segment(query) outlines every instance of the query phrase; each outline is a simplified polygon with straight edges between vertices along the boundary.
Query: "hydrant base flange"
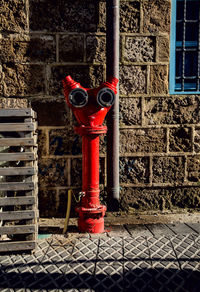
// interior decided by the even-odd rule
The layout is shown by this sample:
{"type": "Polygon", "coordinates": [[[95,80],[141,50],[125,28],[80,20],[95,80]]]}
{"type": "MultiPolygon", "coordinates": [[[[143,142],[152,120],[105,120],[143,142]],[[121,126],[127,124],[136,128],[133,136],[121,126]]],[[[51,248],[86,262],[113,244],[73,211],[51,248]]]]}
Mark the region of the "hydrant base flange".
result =
{"type": "Polygon", "coordinates": [[[92,233],[102,233],[105,231],[104,228],[104,217],[106,210],[106,206],[102,205],[101,205],[97,208],[91,208],[77,207],[76,210],[79,213],[78,226],[79,231],[85,233],[85,232],[92,233]]]}

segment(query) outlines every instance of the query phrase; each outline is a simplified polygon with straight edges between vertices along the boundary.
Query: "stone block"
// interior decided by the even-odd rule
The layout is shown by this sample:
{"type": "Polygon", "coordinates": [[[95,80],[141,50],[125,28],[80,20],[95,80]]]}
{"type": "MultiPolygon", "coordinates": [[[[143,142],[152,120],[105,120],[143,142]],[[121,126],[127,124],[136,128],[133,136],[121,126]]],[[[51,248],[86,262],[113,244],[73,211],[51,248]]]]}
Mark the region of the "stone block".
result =
{"type": "Polygon", "coordinates": [[[106,38],[103,36],[96,36],[90,35],[86,37],[86,58],[87,62],[94,63],[105,63],[106,59],[106,38]]]}
{"type": "Polygon", "coordinates": [[[150,83],[151,93],[156,94],[167,94],[168,92],[168,71],[167,66],[163,65],[154,65],[156,66],[151,66],[150,75],[150,83]]]}
{"type": "Polygon", "coordinates": [[[57,191],[52,189],[50,190],[46,188],[44,189],[39,189],[38,195],[39,203],[39,208],[40,216],[41,218],[58,217],[57,214],[58,198],[57,191]]]}
{"type": "Polygon", "coordinates": [[[14,0],[16,1],[10,0],[1,0],[0,11],[0,16],[1,14],[0,21],[0,31],[5,32],[19,32],[28,28],[27,22],[26,11],[26,0],[14,0]]]}
{"type": "Polygon", "coordinates": [[[14,39],[9,36],[10,37],[5,37],[0,40],[0,59],[2,63],[13,62],[21,62],[25,61],[25,53],[27,48],[27,44],[29,44],[24,41],[24,38],[23,41],[14,42],[13,40],[14,39]]]}
{"type": "MultiPolygon", "coordinates": [[[[66,216],[67,205],[68,199],[68,190],[66,189],[62,189],[58,191],[58,202],[57,209],[54,216],[55,217],[65,218],[66,216]]],[[[71,209],[70,214],[70,218],[75,217],[77,217],[77,212],[76,214],[75,207],[77,206],[77,202],[75,202],[74,197],[72,194],[71,209]]],[[[81,191],[77,189],[78,190],[73,190],[73,192],[75,195],[79,193],[81,191]]]]}
{"type": "Polygon", "coordinates": [[[196,209],[200,207],[200,187],[192,187],[185,188],[175,187],[166,189],[164,188],[160,189],[156,188],[146,189],[148,188],[140,188],[122,187],[121,194],[120,193],[122,209],[123,208],[128,211],[136,211],[159,210],[171,210],[171,211],[179,209],[191,208],[196,209]]]}
{"type": "Polygon", "coordinates": [[[101,154],[106,154],[107,150],[107,134],[103,134],[105,135],[100,135],[99,144],[99,150],[101,154]]]}
{"type": "Polygon", "coordinates": [[[138,1],[131,1],[127,2],[121,2],[120,9],[120,30],[121,32],[134,33],[139,32],[140,26],[140,2],[138,1]]]}
{"type": "Polygon", "coordinates": [[[30,0],[30,29],[33,31],[59,31],[68,32],[66,31],[75,32],[90,32],[96,31],[98,22],[98,5],[97,1],[90,0],[81,0],[77,1],[69,0],[68,1],[62,0],[57,1],[55,6],[55,0],[30,0]]]}
{"type": "Polygon", "coordinates": [[[30,104],[28,100],[27,99],[15,98],[0,98],[0,108],[3,109],[12,108],[17,109],[26,108],[30,107],[30,104]]]}
{"type": "MultiPolygon", "coordinates": [[[[67,205],[68,199],[68,190],[66,189],[57,190],[47,189],[41,189],[43,190],[39,190],[39,203],[40,217],[47,218],[52,218],[50,217],[59,218],[65,218],[66,216],[67,205]]],[[[71,217],[75,216],[75,205],[77,205],[78,204],[74,202],[74,199],[72,195],[72,203],[71,207],[70,216],[71,217]]]]}
{"type": "Polygon", "coordinates": [[[60,35],[59,40],[59,61],[62,62],[83,62],[84,54],[84,36],[82,35],[74,35],[68,34],[70,35],[60,35]]]}
{"type": "Polygon", "coordinates": [[[200,187],[191,187],[185,188],[187,187],[181,188],[178,187],[176,188],[165,189],[165,193],[164,194],[165,196],[170,198],[172,206],[185,209],[186,208],[190,208],[195,209],[200,208],[200,187]]]}
{"type": "Polygon", "coordinates": [[[4,86],[3,81],[4,83],[4,76],[5,78],[3,71],[2,65],[0,65],[0,96],[3,96],[4,94],[4,86]]]}
{"type": "Polygon", "coordinates": [[[20,96],[29,95],[44,94],[45,87],[44,83],[45,79],[45,70],[44,66],[40,65],[23,65],[11,63],[8,63],[3,65],[3,70],[4,76],[3,80],[4,94],[6,96],[16,96],[16,95],[20,96]]]}
{"type": "Polygon", "coordinates": [[[103,193],[104,191],[104,190],[106,182],[106,165],[105,158],[101,157],[100,156],[99,163],[99,175],[100,191],[101,189],[103,193]]]}
{"type": "Polygon", "coordinates": [[[120,160],[120,182],[123,183],[129,183],[133,184],[144,183],[148,183],[149,181],[149,162],[148,158],[144,157],[140,158],[141,157],[124,157],[126,158],[121,157],[120,160]]]}
{"type": "Polygon", "coordinates": [[[159,129],[140,129],[128,130],[124,130],[120,132],[120,153],[131,153],[146,152],[150,153],[155,152],[166,152],[166,130],[161,128],[159,129]]]}
{"type": "MultiPolygon", "coordinates": [[[[68,199],[68,189],[62,189],[58,190],[52,189],[47,189],[47,187],[44,191],[44,189],[39,190],[39,206],[40,218],[53,218],[51,217],[58,218],[65,218],[66,216],[67,205],[68,199]]],[[[75,211],[75,206],[77,206],[77,204],[75,201],[73,196],[72,195],[70,218],[74,217],[78,217],[75,211]]],[[[75,194],[79,192],[81,190],[73,190],[75,194]]],[[[62,228],[62,226],[59,227],[62,228]]]]}
{"type": "Polygon", "coordinates": [[[160,62],[168,62],[169,60],[169,48],[170,44],[169,37],[159,37],[158,40],[158,58],[160,62]]]}
{"type": "Polygon", "coordinates": [[[41,62],[55,62],[56,60],[56,47],[55,36],[49,35],[31,35],[30,40],[27,47],[26,54],[25,56],[28,61],[41,62]]]}
{"type": "Polygon", "coordinates": [[[106,32],[106,2],[100,1],[99,4],[99,21],[98,30],[104,32],[106,32]]]}
{"type": "Polygon", "coordinates": [[[185,169],[185,164],[184,157],[154,157],[153,160],[153,182],[156,183],[169,183],[173,185],[179,185],[183,182],[184,178],[185,169]]]}
{"type": "Polygon", "coordinates": [[[76,159],[72,159],[71,162],[71,186],[81,187],[82,183],[82,160],[77,158],[76,159]]]}
{"type": "Polygon", "coordinates": [[[5,63],[8,62],[25,62],[29,61],[38,62],[52,62],[56,60],[56,50],[55,37],[50,35],[41,35],[43,36],[37,35],[24,36],[16,35],[11,35],[10,37],[4,38],[0,40],[0,49],[1,47],[0,56],[0,60],[5,63]]]}
{"type": "Polygon", "coordinates": [[[126,37],[125,41],[124,52],[124,61],[129,62],[154,62],[155,60],[155,38],[153,37],[137,37],[133,36],[135,37],[126,37]]]}
{"type": "Polygon", "coordinates": [[[49,131],[49,154],[52,155],[60,156],[65,155],[78,155],[82,153],[81,138],[79,135],[75,134],[73,129],[71,126],[70,128],[60,129],[54,129],[49,131]]]}
{"type": "Polygon", "coordinates": [[[37,132],[38,134],[38,157],[46,156],[47,154],[48,145],[47,134],[45,130],[40,130],[39,128],[37,132]]]}
{"type": "MultiPolygon", "coordinates": [[[[139,32],[140,28],[140,5],[139,1],[121,1],[120,4],[120,31],[123,32],[131,33],[135,33],[139,32]]],[[[106,1],[101,1],[99,7],[99,27],[98,25],[99,30],[105,32],[106,30],[106,1]]]]}
{"type": "Polygon", "coordinates": [[[169,131],[169,151],[174,152],[188,152],[192,151],[191,131],[191,128],[186,128],[180,127],[182,128],[171,128],[169,131]]]}
{"type": "Polygon", "coordinates": [[[192,182],[196,182],[199,183],[200,179],[200,156],[191,156],[187,157],[187,169],[188,177],[188,181],[192,182]]]}
{"type": "Polygon", "coordinates": [[[120,108],[119,112],[119,116],[120,126],[142,125],[141,124],[141,99],[139,98],[120,98],[119,103],[119,108],[120,108]]]}
{"type": "Polygon", "coordinates": [[[200,122],[200,106],[199,108],[200,100],[200,96],[188,96],[184,95],[184,96],[173,97],[175,96],[154,98],[153,97],[145,99],[144,114],[144,120],[145,124],[149,125],[160,124],[195,124],[200,122]]]}
{"type": "Polygon", "coordinates": [[[64,99],[59,99],[59,100],[49,98],[47,99],[35,99],[31,102],[32,106],[32,107],[37,113],[37,117],[38,125],[41,126],[63,126],[70,125],[72,117],[71,117],[69,108],[66,103],[64,99]]]}
{"type": "Polygon", "coordinates": [[[98,86],[103,80],[103,67],[101,66],[94,66],[78,65],[76,66],[71,65],[67,66],[53,66],[52,68],[51,75],[49,83],[49,90],[50,94],[54,95],[58,95],[62,94],[63,90],[63,87],[61,81],[64,78],[68,75],[72,75],[71,76],[75,81],[80,82],[82,86],[87,88],[90,87],[92,88],[98,86]]]}
{"type": "Polygon", "coordinates": [[[147,0],[143,1],[143,28],[145,33],[166,32],[170,33],[170,1],[166,0],[147,0]]]}
{"type": "Polygon", "coordinates": [[[198,126],[195,130],[194,139],[194,150],[197,154],[198,153],[200,152],[200,129],[198,126]]]}
{"type": "Polygon", "coordinates": [[[120,68],[120,94],[123,95],[129,95],[142,93],[146,93],[146,67],[144,66],[123,65],[122,65],[120,68]]]}
{"type": "Polygon", "coordinates": [[[39,186],[43,188],[47,186],[48,187],[52,187],[67,186],[68,168],[68,161],[62,158],[63,159],[52,159],[48,158],[50,159],[40,159],[38,165],[38,166],[39,186]]]}
{"type": "Polygon", "coordinates": [[[136,210],[141,211],[154,210],[158,210],[163,209],[164,202],[163,197],[162,190],[158,189],[154,189],[152,188],[150,189],[140,188],[122,187],[120,195],[122,208],[126,210],[127,211],[136,210]]]}

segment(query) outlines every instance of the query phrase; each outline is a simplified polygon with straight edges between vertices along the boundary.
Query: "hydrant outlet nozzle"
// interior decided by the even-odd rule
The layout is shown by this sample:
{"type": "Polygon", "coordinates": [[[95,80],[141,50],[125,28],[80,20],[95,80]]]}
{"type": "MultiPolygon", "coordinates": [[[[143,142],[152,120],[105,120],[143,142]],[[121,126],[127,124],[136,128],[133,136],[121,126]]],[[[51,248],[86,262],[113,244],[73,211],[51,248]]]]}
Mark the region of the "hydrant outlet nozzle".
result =
{"type": "Polygon", "coordinates": [[[80,108],[85,106],[88,102],[88,95],[86,91],[84,89],[80,88],[75,88],[77,89],[73,89],[69,94],[69,101],[72,106],[80,108]]]}
{"type": "Polygon", "coordinates": [[[102,107],[110,107],[114,104],[115,98],[115,94],[113,90],[109,88],[105,87],[106,88],[102,88],[98,93],[97,96],[97,100],[98,104],[102,107]]]}

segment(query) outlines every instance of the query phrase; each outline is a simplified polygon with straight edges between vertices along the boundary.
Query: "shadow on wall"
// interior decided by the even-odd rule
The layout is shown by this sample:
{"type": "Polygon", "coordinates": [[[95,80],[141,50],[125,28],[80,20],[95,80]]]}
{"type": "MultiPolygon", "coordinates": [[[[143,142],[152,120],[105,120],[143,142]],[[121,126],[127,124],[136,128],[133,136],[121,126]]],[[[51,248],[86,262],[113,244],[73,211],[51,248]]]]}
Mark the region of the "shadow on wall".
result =
{"type": "MultiPolygon", "coordinates": [[[[0,33],[2,31],[0,58],[3,72],[0,76],[1,81],[0,90],[0,95],[4,97],[27,97],[32,103],[32,107],[38,114],[39,169],[41,170],[39,174],[40,208],[40,215],[43,216],[43,212],[46,208],[46,198],[51,199],[53,191],[55,195],[53,200],[48,202],[49,209],[54,216],[65,216],[64,208],[60,208],[61,200],[66,194],[66,188],[79,188],[81,184],[80,162],[81,148],[81,138],[74,134],[73,127],[75,121],[64,100],[61,81],[66,75],[70,75],[85,87],[96,87],[103,81],[105,57],[105,36],[95,32],[104,32],[105,14],[105,7],[100,0],[57,0],[55,5],[55,0],[36,0],[22,1],[2,0],[1,7],[0,33]],[[41,192],[45,192],[44,203],[43,196],[41,192]],[[29,14],[29,20],[26,19],[29,14]]],[[[49,215],[45,210],[45,216],[49,215]]]]}
{"type": "MultiPolygon", "coordinates": [[[[66,208],[67,188],[76,188],[75,192],[80,191],[81,183],[81,137],[74,133],[73,127],[76,121],[72,113],[66,105],[63,94],[63,89],[61,80],[67,75],[71,75],[73,79],[80,83],[85,87],[97,87],[103,80],[103,63],[105,59],[105,37],[96,36],[96,32],[100,30],[100,0],[87,0],[66,1],[62,0],[56,1],[50,0],[29,0],[30,4],[29,8],[30,18],[30,32],[31,42],[27,53],[31,56],[30,62],[40,62],[44,67],[44,88],[44,92],[32,100],[32,107],[38,114],[39,132],[39,208],[41,217],[65,217],[66,208]],[[46,207],[48,203],[48,211],[46,207]]],[[[74,208],[75,202],[73,202],[71,215],[75,215],[74,208]]]]}

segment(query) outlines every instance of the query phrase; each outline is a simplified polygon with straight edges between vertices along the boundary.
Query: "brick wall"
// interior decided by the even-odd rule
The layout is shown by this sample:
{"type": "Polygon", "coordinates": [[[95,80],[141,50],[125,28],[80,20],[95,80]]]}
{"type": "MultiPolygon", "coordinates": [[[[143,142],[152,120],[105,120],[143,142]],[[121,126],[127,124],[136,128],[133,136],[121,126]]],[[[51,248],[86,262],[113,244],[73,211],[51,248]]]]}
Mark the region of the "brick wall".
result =
{"type": "MultiPolygon", "coordinates": [[[[73,133],[74,118],[66,106],[62,92],[61,80],[67,73],[86,87],[95,87],[105,80],[106,67],[105,62],[105,1],[93,0],[14,0],[2,0],[0,24],[0,97],[28,98],[32,103],[33,108],[38,114],[39,132],[39,204],[41,216],[65,216],[67,190],[71,188],[77,190],[81,188],[81,139],[73,133]]],[[[138,210],[142,211],[200,207],[200,190],[199,186],[200,166],[200,125],[199,96],[170,96],[168,92],[170,12],[170,0],[147,0],[135,1],[121,0],[120,20],[121,32],[120,44],[121,48],[120,61],[120,156],[121,205],[123,209],[131,211],[138,210]]],[[[106,174],[105,166],[106,162],[106,137],[101,137],[100,175],[101,189],[104,189],[106,174]]]]}

